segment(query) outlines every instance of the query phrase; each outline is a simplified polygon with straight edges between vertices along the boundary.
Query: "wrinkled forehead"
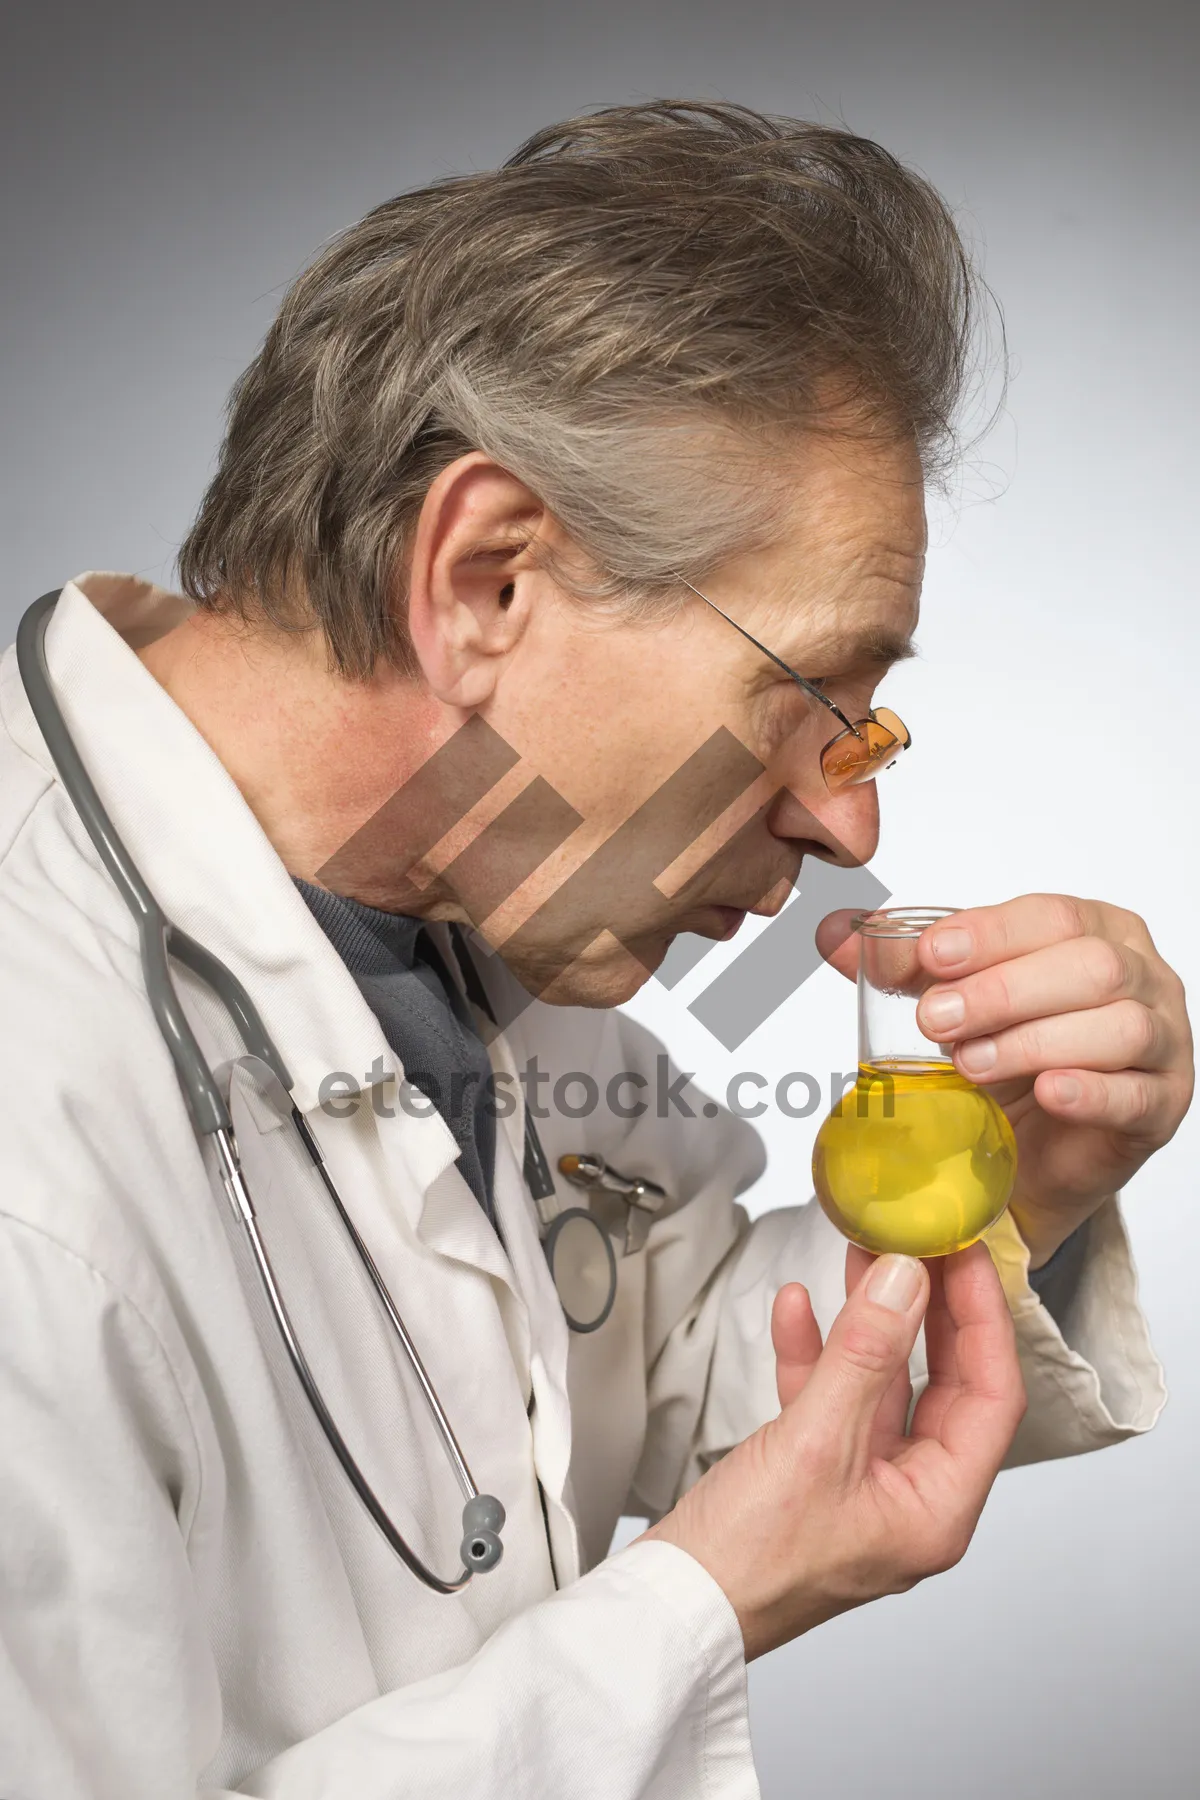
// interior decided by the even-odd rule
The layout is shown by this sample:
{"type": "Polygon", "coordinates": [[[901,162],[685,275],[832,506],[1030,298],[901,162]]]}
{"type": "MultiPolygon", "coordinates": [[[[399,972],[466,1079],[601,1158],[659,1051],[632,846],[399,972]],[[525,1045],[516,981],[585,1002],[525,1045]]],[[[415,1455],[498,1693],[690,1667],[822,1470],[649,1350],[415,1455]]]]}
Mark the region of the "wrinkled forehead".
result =
{"type": "Polygon", "coordinates": [[[739,620],[768,640],[781,656],[789,649],[812,666],[814,659],[829,669],[882,667],[911,653],[909,642],[917,623],[927,541],[924,482],[915,449],[907,444],[845,444],[821,443],[799,460],[773,541],[723,572],[726,593],[731,579],[739,591],[739,620]]]}

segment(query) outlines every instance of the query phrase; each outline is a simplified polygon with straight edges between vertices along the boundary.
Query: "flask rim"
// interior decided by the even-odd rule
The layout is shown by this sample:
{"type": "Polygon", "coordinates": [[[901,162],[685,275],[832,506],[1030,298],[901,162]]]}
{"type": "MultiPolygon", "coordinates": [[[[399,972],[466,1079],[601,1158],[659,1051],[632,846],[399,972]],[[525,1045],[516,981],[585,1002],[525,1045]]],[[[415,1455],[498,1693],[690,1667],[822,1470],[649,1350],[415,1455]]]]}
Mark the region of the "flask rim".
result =
{"type": "Polygon", "coordinates": [[[851,922],[851,929],[865,937],[907,938],[916,939],[930,926],[962,910],[955,906],[913,905],[874,909],[855,915],[851,922]]]}

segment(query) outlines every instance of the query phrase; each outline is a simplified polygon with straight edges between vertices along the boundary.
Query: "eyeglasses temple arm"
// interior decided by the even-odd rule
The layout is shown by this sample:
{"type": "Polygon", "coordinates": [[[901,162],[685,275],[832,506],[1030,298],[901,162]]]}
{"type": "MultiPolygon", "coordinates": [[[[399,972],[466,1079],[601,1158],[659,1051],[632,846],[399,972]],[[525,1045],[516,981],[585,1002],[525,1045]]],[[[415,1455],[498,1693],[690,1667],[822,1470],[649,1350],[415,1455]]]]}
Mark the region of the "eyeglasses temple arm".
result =
{"type": "Polygon", "coordinates": [[[674,577],[720,616],[770,660],[798,686],[806,693],[817,700],[835,715],[845,728],[861,739],[861,734],[837,706],[812,683],[800,675],[676,571],[674,577]]]}

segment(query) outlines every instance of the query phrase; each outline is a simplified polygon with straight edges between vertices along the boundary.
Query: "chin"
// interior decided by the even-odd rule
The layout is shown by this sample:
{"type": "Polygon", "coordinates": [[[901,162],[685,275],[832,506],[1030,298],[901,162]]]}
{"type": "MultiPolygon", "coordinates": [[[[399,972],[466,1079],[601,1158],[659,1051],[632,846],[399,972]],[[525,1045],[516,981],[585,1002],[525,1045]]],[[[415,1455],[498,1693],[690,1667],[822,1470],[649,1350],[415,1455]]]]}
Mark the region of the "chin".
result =
{"type": "Polygon", "coordinates": [[[580,957],[559,972],[544,987],[532,970],[527,976],[515,970],[524,985],[545,1003],[553,1005],[611,1008],[630,1000],[643,986],[665,957],[673,938],[661,934],[637,940],[633,951],[604,932],[580,957]]]}

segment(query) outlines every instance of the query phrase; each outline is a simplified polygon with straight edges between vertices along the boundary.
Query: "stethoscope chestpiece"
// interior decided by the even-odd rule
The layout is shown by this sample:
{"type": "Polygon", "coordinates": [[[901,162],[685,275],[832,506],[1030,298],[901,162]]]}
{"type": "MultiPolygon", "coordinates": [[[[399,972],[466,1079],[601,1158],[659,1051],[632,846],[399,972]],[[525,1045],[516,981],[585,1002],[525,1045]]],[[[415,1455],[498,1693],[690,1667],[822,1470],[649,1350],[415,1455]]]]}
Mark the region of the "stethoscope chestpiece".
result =
{"type": "Polygon", "coordinates": [[[590,1333],[600,1328],[609,1317],[616,1299],[618,1276],[616,1258],[609,1233],[592,1213],[581,1206],[564,1210],[553,1219],[543,1241],[544,1251],[568,1326],[576,1333],[590,1333]]]}
{"type": "Polygon", "coordinates": [[[589,1207],[569,1207],[553,1218],[544,1234],[543,1247],[568,1325],[575,1333],[591,1333],[604,1324],[613,1309],[618,1289],[618,1268],[610,1228],[623,1231],[623,1256],[644,1248],[651,1223],[666,1201],[665,1189],[645,1178],[624,1176],[597,1153],[582,1152],[560,1156],[557,1170],[574,1186],[589,1191],[589,1207]],[[598,1213],[591,1205],[599,1201],[598,1213]]]}

